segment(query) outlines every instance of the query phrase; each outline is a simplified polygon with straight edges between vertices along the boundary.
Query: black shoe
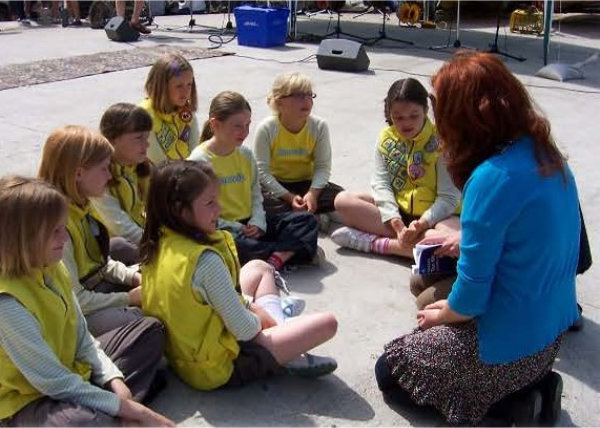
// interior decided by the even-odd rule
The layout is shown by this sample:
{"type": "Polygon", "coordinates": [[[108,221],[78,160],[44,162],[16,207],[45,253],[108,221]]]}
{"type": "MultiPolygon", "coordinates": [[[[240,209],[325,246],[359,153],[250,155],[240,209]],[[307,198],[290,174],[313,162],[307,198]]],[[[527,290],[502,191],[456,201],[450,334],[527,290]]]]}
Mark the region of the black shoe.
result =
{"type": "Polygon", "coordinates": [[[577,320],[570,326],[568,330],[574,332],[576,332],[582,330],[584,323],[584,321],[582,315],[582,308],[578,303],[577,306],[579,312],[579,316],[577,320]]]}
{"type": "Polygon", "coordinates": [[[542,408],[542,395],[538,389],[530,389],[529,391],[518,394],[518,398],[516,397],[510,407],[510,418],[515,426],[535,426],[539,424],[542,408]]]}
{"type": "Polygon", "coordinates": [[[547,426],[554,426],[559,418],[561,411],[561,398],[563,387],[563,382],[561,376],[557,372],[551,371],[539,382],[539,387],[542,397],[542,407],[540,421],[547,426]]]}

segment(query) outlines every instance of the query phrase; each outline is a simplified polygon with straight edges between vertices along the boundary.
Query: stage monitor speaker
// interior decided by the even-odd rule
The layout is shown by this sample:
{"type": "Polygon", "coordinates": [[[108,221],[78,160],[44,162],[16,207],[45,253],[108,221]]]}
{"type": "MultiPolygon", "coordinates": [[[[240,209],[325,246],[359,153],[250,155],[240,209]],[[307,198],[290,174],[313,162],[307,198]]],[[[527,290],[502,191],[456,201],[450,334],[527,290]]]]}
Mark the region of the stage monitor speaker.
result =
{"type": "Polygon", "coordinates": [[[105,31],[109,39],[120,42],[129,42],[138,40],[139,36],[140,36],[139,32],[131,28],[128,21],[119,16],[115,16],[107,23],[105,27],[105,31]]]}
{"type": "Polygon", "coordinates": [[[337,39],[324,39],[319,46],[317,54],[317,63],[319,68],[324,69],[359,72],[367,70],[369,66],[370,61],[362,44],[351,40],[335,38],[337,39]]]}

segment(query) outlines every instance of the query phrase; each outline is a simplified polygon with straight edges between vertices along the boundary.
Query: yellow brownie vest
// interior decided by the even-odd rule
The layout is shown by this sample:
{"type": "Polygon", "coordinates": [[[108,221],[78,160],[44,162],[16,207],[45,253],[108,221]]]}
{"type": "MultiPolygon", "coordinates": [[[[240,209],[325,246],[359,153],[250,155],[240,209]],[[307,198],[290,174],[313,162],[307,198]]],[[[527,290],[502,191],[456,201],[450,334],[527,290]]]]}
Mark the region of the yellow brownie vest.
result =
{"type": "Polygon", "coordinates": [[[156,136],[158,142],[166,157],[171,160],[175,160],[186,159],[190,154],[193,147],[189,140],[191,124],[183,121],[177,112],[173,113],[159,113],[152,108],[152,100],[146,99],[140,103],[140,106],[146,110],[152,118],[153,122],[153,127],[152,131],[156,136]]]}
{"type": "Polygon", "coordinates": [[[91,208],[89,203],[83,208],[71,202],[68,209],[67,229],[71,239],[73,248],[75,261],[78,269],[78,276],[81,283],[86,289],[92,289],[100,282],[101,278],[100,272],[107,263],[109,252],[109,235],[106,228],[99,219],[100,218],[91,208]]]}
{"type": "Polygon", "coordinates": [[[228,331],[218,313],[206,302],[198,300],[192,289],[192,280],[198,259],[205,250],[215,251],[221,256],[231,275],[234,284],[238,283],[240,267],[234,241],[227,231],[218,231],[208,237],[214,241],[211,245],[202,245],[169,229],[163,228],[157,253],[151,263],[142,266],[142,309],[148,315],[156,317],[165,324],[167,331],[166,355],[172,367],[181,379],[194,388],[208,390],[220,387],[228,381],[233,371],[233,362],[239,353],[239,346],[233,334],[228,331]]]}
{"type": "Polygon", "coordinates": [[[131,218],[139,227],[144,228],[145,222],[145,206],[150,176],[143,177],[139,177],[136,171],[136,166],[123,166],[112,163],[110,167],[112,175],[112,182],[108,187],[110,194],[118,200],[122,210],[128,213],[131,218]]]}
{"type": "MultiPolygon", "coordinates": [[[[43,269],[34,269],[30,275],[14,278],[0,277],[0,293],[5,293],[14,297],[39,323],[42,337],[61,363],[69,370],[80,375],[86,381],[90,379],[91,373],[91,367],[87,364],[76,361],[77,347],[77,315],[68,273],[61,262],[43,269]]],[[[43,397],[42,393],[36,390],[21,373],[13,363],[4,350],[0,346],[0,420],[12,416],[28,404],[37,399],[43,397]]]]}
{"type": "Polygon", "coordinates": [[[436,130],[428,118],[421,132],[413,139],[407,139],[400,134],[393,125],[381,130],[378,141],[378,150],[381,155],[389,173],[390,181],[398,206],[403,212],[415,216],[421,216],[435,201],[437,194],[437,182],[436,163],[440,154],[436,130]]]}
{"type": "Polygon", "coordinates": [[[201,146],[202,150],[208,155],[214,171],[219,179],[220,183],[219,204],[221,207],[221,212],[220,216],[226,220],[233,221],[237,221],[248,219],[252,214],[252,190],[253,172],[251,160],[246,156],[237,148],[230,154],[226,156],[220,156],[213,153],[208,150],[205,142],[201,146]]]}
{"type": "Polygon", "coordinates": [[[312,180],[314,173],[314,151],[316,144],[316,126],[310,126],[309,120],[298,133],[289,132],[278,119],[278,131],[271,145],[270,158],[270,172],[278,181],[289,182],[307,181],[312,180]]]}

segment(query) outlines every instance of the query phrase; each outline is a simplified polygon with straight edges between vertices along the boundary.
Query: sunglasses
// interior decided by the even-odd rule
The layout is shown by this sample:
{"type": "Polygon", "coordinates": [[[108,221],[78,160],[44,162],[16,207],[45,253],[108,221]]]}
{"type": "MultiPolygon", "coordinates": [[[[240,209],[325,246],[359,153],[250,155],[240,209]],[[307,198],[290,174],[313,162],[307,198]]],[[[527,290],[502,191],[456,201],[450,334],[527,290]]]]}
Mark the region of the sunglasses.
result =
{"type": "Polygon", "coordinates": [[[311,98],[312,99],[316,98],[317,94],[315,93],[294,93],[287,95],[280,98],[293,98],[297,100],[303,100],[307,98],[311,98]]]}

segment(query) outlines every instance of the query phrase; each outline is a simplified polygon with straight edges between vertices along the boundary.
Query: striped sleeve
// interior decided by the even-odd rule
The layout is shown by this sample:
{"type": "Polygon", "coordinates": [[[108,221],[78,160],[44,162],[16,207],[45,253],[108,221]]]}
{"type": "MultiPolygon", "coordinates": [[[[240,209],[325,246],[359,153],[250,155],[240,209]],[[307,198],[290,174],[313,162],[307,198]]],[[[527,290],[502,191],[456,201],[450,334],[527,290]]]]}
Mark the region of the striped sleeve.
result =
{"type": "Polygon", "coordinates": [[[61,363],[42,337],[39,323],[14,297],[4,294],[0,294],[0,344],[12,362],[23,375],[39,392],[56,400],[72,402],[116,416],[120,407],[120,399],[114,393],[104,390],[85,381],[77,374],[70,371],[61,363]]]}
{"type": "Polygon", "coordinates": [[[233,285],[230,274],[219,255],[212,251],[204,251],[198,260],[192,280],[192,288],[194,293],[199,300],[207,302],[221,317],[227,329],[240,341],[248,341],[255,337],[261,330],[260,320],[256,315],[244,307],[233,285]]]}

